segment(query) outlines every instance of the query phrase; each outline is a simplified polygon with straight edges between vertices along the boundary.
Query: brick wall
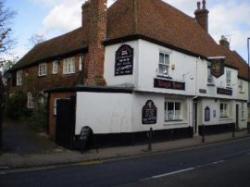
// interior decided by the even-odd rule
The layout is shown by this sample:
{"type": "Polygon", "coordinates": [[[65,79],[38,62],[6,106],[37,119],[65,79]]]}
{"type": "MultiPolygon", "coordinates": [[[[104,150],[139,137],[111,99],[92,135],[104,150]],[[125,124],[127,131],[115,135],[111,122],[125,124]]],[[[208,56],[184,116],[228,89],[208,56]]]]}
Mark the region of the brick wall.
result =
{"type": "Polygon", "coordinates": [[[58,99],[62,99],[71,98],[69,97],[74,96],[74,93],[68,92],[64,92],[66,93],[52,93],[50,94],[49,103],[49,117],[48,122],[49,126],[48,133],[51,139],[53,140],[55,139],[56,131],[56,115],[54,115],[54,114],[55,100],[58,99]]]}
{"type": "MultiPolygon", "coordinates": [[[[53,88],[58,87],[70,87],[75,86],[75,85],[80,83],[82,80],[83,75],[81,71],[79,71],[79,62],[80,54],[79,54],[75,56],[75,62],[76,72],[72,74],[63,74],[63,60],[59,60],[59,69],[57,74],[52,74],[52,60],[51,62],[47,62],[47,75],[45,76],[39,77],[38,74],[38,65],[37,65],[23,69],[22,68],[23,74],[23,82],[22,86],[13,86],[12,81],[10,81],[11,83],[10,89],[10,93],[20,90],[24,91],[25,92],[30,92],[34,93],[36,91],[42,91],[53,88]]],[[[14,74],[17,72],[13,72],[14,74]]]]}

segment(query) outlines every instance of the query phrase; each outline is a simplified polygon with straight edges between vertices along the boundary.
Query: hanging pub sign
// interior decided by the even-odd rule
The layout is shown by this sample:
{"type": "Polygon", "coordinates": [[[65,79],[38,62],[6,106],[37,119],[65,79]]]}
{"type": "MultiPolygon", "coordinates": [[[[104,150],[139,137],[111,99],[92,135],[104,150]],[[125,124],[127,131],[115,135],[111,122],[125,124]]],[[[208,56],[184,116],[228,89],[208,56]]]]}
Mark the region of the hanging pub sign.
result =
{"type": "Polygon", "coordinates": [[[144,106],[143,105],[142,114],[142,124],[146,125],[155,124],[157,123],[157,109],[153,101],[152,100],[148,100],[144,106]]]}
{"type": "Polygon", "coordinates": [[[221,56],[223,57],[212,57],[208,58],[211,62],[211,73],[214,77],[218,78],[224,74],[225,61],[225,57],[221,56]]]}
{"type": "Polygon", "coordinates": [[[173,89],[178,90],[185,90],[185,84],[184,82],[180,82],[169,80],[158,79],[154,79],[154,87],[157,88],[173,89]]]}
{"type": "Polygon", "coordinates": [[[134,74],[133,73],[133,62],[134,52],[133,48],[128,45],[123,45],[116,51],[115,68],[115,76],[130,75],[134,74]]]}

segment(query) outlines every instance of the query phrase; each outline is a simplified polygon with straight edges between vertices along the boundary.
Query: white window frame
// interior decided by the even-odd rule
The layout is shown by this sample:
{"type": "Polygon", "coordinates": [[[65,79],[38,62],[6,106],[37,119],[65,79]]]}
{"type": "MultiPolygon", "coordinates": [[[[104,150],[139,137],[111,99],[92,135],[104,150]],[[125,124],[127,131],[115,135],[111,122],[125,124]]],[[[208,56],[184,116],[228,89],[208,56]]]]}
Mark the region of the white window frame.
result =
{"type": "Polygon", "coordinates": [[[16,72],[16,85],[18,86],[22,86],[23,82],[23,72],[24,71],[20,70],[16,72]]]}
{"type": "Polygon", "coordinates": [[[43,64],[39,64],[38,67],[38,75],[39,77],[44,76],[48,75],[47,74],[47,63],[41,63],[43,64]]]}
{"type": "Polygon", "coordinates": [[[228,118],[229,114],[229,104],[225,102],[221,102],[220,105],[220,118],[228,118]]]}
{"type": "Polygon", "coordinates": [[[31,92],[28,92],[27,95],[27,108],[30,109],[34,109],[34,99],[31,92]]]}
{"type": "Polygon", "coordinates": [[[232,74],[231,70],[226,70],[226,85],[227,87],[231,87],[232,75],[232,74]]]}
{"type": "Polygon", "coordinates": [[[78,66],[79,71],[82,71],[83,69],[83,56],[81,56],[83,55],[79,56],[79,68],[78,66]]]}
{"type": "Polygon", "coordinates": [[[53,115],[56,116],[57,114],[57,101],[61,99],[59,98],[55,98],[53,102],[53,115]]]}
{"type": "Polygon", "coordinates": [[[71,74],[75,73],[76,70],[75,65],[75,57],[69,57],[71,58],[67,58],[63,60],[63,74],[71,74]]]}
{"type": "Polygon", "coordinates": [[[184,120],[182,118],[182,111],[183,103],[180,101],[176,101],[166,100],[165,103],[165,122],[174,121],[180,121],[184,120]],[[168,111],[168,106],[171,102],[173,105],[173,109],[172,114],[170,114],[170,111],[168,111]],[[179,104],[179,110],[177,110],[176,109],[176,105],[179,104]],[[180,113],[178,115],[177,111],[180,113]],[[174,116],[172,117],[170,117],[170,115],[174,116]]]}
{"type": "Polygon", "coordinates": [[[158,75],[161,76],[167,77],[169,76],[170,66],[170,54],[167,52],[160,51],[159,53],[158,66],[158,75]],[[161,68],[160,68],[161,66],[166,68],[166,72],[164,73],[165,72],[161,72],[161,68]],[[165,56],[163,57],[163,62],[161,62],[161,55],[165,56]],[[167,57],[169,58],[166,58],[167,57]]]}
{"type": "Polygon", "coordinates": [[[59,62],[57,61],[53,61],[52,64],[52,74],[57,74],[59,70],[59,62]]]}
{"type": "Polygon", "coordinates": [[[243,121],[245,118],[245,108],[244,103],[241,103],[241,117],[243,121]]]}

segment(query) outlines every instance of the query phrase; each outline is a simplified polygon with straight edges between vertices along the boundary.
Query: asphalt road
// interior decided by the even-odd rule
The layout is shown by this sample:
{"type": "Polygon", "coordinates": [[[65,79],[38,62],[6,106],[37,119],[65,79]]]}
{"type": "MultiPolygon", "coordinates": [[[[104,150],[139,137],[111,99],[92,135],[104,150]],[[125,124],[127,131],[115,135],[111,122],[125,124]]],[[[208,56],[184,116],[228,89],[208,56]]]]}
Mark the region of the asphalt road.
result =
{"type": "Polygon", "coordinates": [[[74,166],[48,169],[40,169],[28,171],[0,172],[0,187],[22,186],[29,187],[44,186],[49,187],[62,186],[121,186],[186,186],[217,186],[221,187],[226,186],[228,187],[233,186],[250,186],[250,137],[232,142],[210,145],[201,148],[155,154],[143,157],[116,161],[111,161],[91,163],[86,163],[74,166]]]}

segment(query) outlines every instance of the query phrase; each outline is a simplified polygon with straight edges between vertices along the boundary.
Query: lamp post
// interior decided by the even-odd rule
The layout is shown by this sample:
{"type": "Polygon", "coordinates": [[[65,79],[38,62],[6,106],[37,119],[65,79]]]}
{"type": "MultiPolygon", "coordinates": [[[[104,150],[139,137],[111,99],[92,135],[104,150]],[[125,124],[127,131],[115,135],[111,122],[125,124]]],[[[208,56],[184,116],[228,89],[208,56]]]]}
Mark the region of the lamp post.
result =
{"type": "MultiPolygon", "coordinates": [[[[250,46],[250,37],[248,37],[247,40],[247,48],[248,52],[247,50],[248,58],[248,111],[249,109],[250,99],[249,95],[250,97],[250,87],[249,83],[250,71],[249,62],[250,64],[250,50],[249,52],[250,46]]],[[[249,121],[247,125],[248,127],[248,133],[250,133],[250,126],[249,121]]],[[[249,116],[248,117],[249,119],[249,116]]]]}

